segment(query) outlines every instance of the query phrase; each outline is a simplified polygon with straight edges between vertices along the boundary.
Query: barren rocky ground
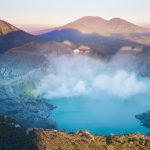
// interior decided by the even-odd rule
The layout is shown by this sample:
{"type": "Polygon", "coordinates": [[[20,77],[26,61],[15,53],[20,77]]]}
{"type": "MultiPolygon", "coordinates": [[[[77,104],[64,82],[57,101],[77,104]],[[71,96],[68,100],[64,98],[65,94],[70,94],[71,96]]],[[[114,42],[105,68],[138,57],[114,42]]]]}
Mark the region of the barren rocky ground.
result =
{"type": "Polygon", "coordinates": [[[2,115],[0,117],[0,150],[146,150],[150,149],[150,137],[139,134],[123,135],[100,136],[92,135],[90,132],[86,131],[81,131],[74,133],[69,133],[62,131],[53,130],[39,129],[26,129],[21,127],[15,120],[15,118],[12,118],[2,115]]]}

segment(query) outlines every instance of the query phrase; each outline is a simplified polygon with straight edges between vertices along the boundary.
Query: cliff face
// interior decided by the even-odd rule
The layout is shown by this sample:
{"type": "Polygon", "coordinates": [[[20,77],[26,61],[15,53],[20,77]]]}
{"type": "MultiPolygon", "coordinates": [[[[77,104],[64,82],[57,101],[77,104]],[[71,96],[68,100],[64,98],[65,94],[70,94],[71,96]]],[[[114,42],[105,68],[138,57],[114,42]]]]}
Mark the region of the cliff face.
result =
{"type": "Polygon", "coordinates": [[[15,119],[5,116],[0,115],[0,149],[11,150],[43,150],[146,150],[150,149],[150,137],[138,134],[127,135],[105,136],[96,136],[91,134],[87,131],[80,131],[76,133],[68,133],[54,130],[34,129],[25,129],[20,126],[15,120],[15,119]]]}

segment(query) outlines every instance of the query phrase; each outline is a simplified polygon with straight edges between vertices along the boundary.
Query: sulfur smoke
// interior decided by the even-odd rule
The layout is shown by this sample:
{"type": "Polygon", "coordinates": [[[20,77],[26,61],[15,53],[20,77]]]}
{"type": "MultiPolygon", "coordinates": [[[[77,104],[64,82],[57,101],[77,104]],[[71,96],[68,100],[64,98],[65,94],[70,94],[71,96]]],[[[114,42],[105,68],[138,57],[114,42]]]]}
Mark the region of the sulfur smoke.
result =
{"type": "Polygon", "coordinates": [[[135,57],[129,55],[125,55],[119,54],[114,57],[110,60],[104,60],[87,56],[79,55],[69,56],[60,56],[52,55],[48,57],[50,69],[49,73],[41,78],[41,79],[36,85],[35,93],[45,98],[51,99],[56,98],[66,98],[78,96],[88,96],[86,97],[93,96],[98,97],[102,94],[106,93],[105,94],[123,99],[127,98],[131,96],[148,92],[149,86],[149,79],[145,77],[141,77],[137,71],[138,66],[138,62],[135,57]]]}

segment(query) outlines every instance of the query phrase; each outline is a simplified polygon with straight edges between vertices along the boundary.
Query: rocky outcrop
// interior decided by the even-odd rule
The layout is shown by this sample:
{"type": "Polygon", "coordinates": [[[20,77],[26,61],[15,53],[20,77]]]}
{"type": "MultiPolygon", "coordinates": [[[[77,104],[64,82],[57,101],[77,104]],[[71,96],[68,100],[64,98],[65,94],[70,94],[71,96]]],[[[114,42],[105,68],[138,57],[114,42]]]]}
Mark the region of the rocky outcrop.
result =
{"type": "Polygon", "coordinates": [[[150,149],[150,137],[144,136],[139,134],[111,136],[97,136],[91,135],[87,130],[85,135],[84,131],[85,132],[84,130],[82,135],[81,132],[78,134],[71,134],[63,132],[53,131],[48,131],[40,129],[36,133],[36,146],[41,150],[54,150],[58,149],[63,150],[88,150],[100,150],[98,149],[107,150],[146,150],[150,149]]]}
{"type": "Polygon", "coordinates": [[[146,127],[149,128],[150,128],[150,111],[146,112],[145,112],[141,114],[135,115],[135,116],[139,121],[140,119],[141,124],[146,127]]]}
{"type": "Polygon", "coordinates": [[[54,130],[43,129],[27,128],[22,128],[15,120],[15,118],[11,118],[7,116],[0,115],[0,149],[11,150],[100,150],[146,150],[150,149],[150,137],[139,134],[123,135],[101,136],[92,135],[91,133],[85,130],[74,133],[70,133],[54,130]]]}

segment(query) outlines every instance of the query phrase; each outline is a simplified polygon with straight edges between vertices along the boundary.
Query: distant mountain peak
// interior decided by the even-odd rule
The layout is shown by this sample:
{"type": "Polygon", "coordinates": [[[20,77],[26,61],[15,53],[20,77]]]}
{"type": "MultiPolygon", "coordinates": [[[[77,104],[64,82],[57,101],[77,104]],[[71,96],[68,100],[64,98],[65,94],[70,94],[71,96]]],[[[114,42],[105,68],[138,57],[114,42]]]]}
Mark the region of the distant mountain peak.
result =
{"type": "Polygon", "coordinates": [[[83,33],[95,33],[103,35],[121,34],[139,33],[150,33],[150,30],[139,26],[125,20],[121,18],[113,18],[109,20],[106,20],[100,17],[96,16],[85,16],[83,17],[78,19],[59,28],[60,29],[74,29],[79,31],[83,33]]]}
{"type": "Polygon", "coordinates": [[[90,19],[89,20],[91,19],[92,20],[97,20],[95,19],[99,20],[103,20],[107,21],[103,18],[98,16],[85,16],[77,20],[83,20],[81,19],[86,20],[90,19]]]}
{"type": "Polygon", "coordinates": [[[120,18],[113,18],[108,21],[123,21],[128,22],[124,19],[120,18]]]}
{"type": "Polygon", "coordinates": [[[0,20],[0,35],[5,35],[9,33],[18,31],[20,30],[7,22],[2,20],[0,20]]]}
{"type": "Polygon", "coordinates": [[[108,21],[100,17],[96,16],[85,16],[83,17],[78,19],[70,23],[59,28],[60,29],[67,29],[69,28],[77,30],[83,33],[94,33],[99,27],[99,25],[104,26],[105,26],[105,25],[107,22],[108,21]]]}
{"type": "Polygon", "coordinates": [[[78,19],[72,22],[73,23],[77,22],[78,23],[90,23],[88,24],[95,23],[100,23],[105,22],[105,23],[108,21],[100,17],[96,16],[85,16],[83,17],[78,19]]]}

